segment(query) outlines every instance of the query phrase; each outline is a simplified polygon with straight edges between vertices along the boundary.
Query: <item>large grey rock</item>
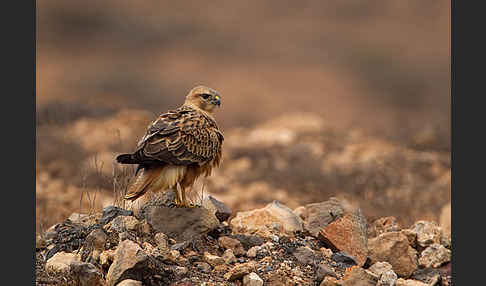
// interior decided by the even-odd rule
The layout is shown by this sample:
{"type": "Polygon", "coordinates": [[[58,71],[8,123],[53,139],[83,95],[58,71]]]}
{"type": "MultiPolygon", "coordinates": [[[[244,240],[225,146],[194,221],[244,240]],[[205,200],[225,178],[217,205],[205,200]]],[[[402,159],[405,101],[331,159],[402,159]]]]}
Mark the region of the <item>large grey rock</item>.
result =
{"type": "Polygon", "coordinates": [[[106,276],[107,284],[111,286],[115,285],[125,279],[129,279],[142,280],[143,276],[143,271],[147,266],[149,261],[149,257],[142,249],[139,245],[135,243],[130,240],[123,240],[118,246],[115,252],[113,263],[111,265],[106,276]]]}
{"type": "Polygon", "coordinates": [[[144,209],[144,215],[147,221],[156,232],[162,232],[169,237],[173,238],[177,241],[186,241],[207,233],[217,228],[219,224],[218,219],[211,212],[204,208],[178,208],[153,205],[155,206],[149,206],[144,209]]]}

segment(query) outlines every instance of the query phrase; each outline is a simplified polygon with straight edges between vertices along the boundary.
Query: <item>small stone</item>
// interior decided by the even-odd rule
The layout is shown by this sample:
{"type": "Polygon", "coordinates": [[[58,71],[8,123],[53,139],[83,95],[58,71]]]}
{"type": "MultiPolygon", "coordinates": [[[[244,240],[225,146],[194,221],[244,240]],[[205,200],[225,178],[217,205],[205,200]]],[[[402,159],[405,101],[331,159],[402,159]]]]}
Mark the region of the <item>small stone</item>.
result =
{"type": "Polygon", "coordinates": [[[223,236],[218,239],[218,243],[222,248],[227,249],[231,249],[233,252],[235,256],[245,255],[245,251],[240,241],[236,239],[227,236],[223,236]]]}
{"type": "Polygon", "coordinates": [[[61,252],[56,252],[52,257],[48,259],[45,265],[45,267],[46,271],[50,271],[49,270],[58,272],[69,272],[71,263],[76,261],[80,261],[80,256],[73,253],[61,252]]]}
{"type": "Polygon", "coordinates": [[[115,231],[119,233],[126,231],[138,231],[140,230],[142,225],[141,222],[134,217],[132,216],[126,216],[120,215],[113,219],[110,223],[105,226],[108,231],[115,231]]]}
{"type": "Polygon", "coordinates": [[[377,284],[377,286],[395,286],[398,277],[397,274],[391,270],[392,269],[386,271],[381,274],[380,279],[377,284]]]}
{"type": "Polygon", "coordinates": [[[263,281],[256,273],[252,272],[243,277],[243,285],[248,286],[261,286],[263,285],[263,281]]]}
{"type": "Polygon", "coordinates": [[[236,258],[232,250],[230,249],[226,249],[222,257],[227,264],[232,264],[236,262],[236,258]]]}
{"type": "Polygon", "coordinates": [[[158,248],[163,251],[167,251],[169,248],[167,239],[168,239],[166,234],[158,232],[160,233],[155,234],[154,239],[156,243],[158,248]]]}
{"type": "Polygon", "coordinates": [[[203,257],[205,261],[214,267],[215,266],[220,265],[225,263],[224,259],[223,258],[216,255],[213,255],[208,252],[205,252],[203,257]]]}
{"type": "Polygon", "coordinates": [[[360,211],[353,213],[347,213],[341,217],[330,223],[322,228],[319,233],[318,238],[336,251],[342,251],[353,257],[355,261],[359,266],[363,266],[366,261],[368,254],[368,244],[366,220],[360,211]]]}
{"type": "Polygon", "coordinates": [[[273,234],[269,235],[270,239],[276,243],[280,242],[279,241],[279,237],[276,235],[273,234]]]}
{"type": "Polygon", "coordinates": [[[106,250],[101,253],[99,258],[100,264],[104,267],[109,267],[109,265],[113,262],[114,258],[115,250],[109,249],[111,250],[106,250]]]}
{"type": "Polygon", "coordinates": [[[224,273],[224,278],[229,281],[233,281],[241,278],[252,271],[254,267],[253,263],[248,262],[248,263],[239,264],[235,266],[229,271],[225,274],[224,273]]]}
{"type": "Polygon", "coordinates": [[[417,267],[417,251],[410,246],[407,237],[400,232],[386,232],[372,239],[370,239],[368,245],[370,262],[373,264],[377,262],[387,262],[392,265],[394,272],[400,276],[406,278],[410,276],[417,267]]]}
{"type": "Polygon", "coordinates": [[[251,248],[247,251],[247,254],[246,252],[247,257],[254,258],[256,257],[261,248],[261,246],[255,246],[251,248]]]}
{"type": "Polygon", "coordinates": [[[183,276],[187,274],[188,272],[188,268],[181,266],[175,266],[173,270],[174,274],[181,276],[183,276]]]}
{"type": "Polygon", "coordinates": [[[325,258],[331,259],[333,253],[332,250],[324,247],[323,247],[319,249],[325,258]]]}
{"type": "Polygon", "coordinates": [[[301,231],[303,230],[302,226],[303,222],[301,218],[296,215],[291,209],[277,201],[274,201],[263,208],[244,212],[238,212],[234,218],[230,221],[230,225],[234,233],[251,234],[255,234],[268,237],[275,232],[290,234],[296,231],[301,231]],[[275,227],[279,228],[276,231],[275,227]]]}
{"type": "Polygon", "coordinates": [[[370,271],[365,270],[357,266],[352,266],[349,270],[347,269],[345,274],[343,278],[341,280],[341,285],[344,286],[376,286],[377,283],[379,278],[373,273],[370,271]]]}
{"type": "Polygon", "coordinates": [[[417,237],[417,244],[423,247],[426,247],[430,245],[435,243],[440,244],[441,240],[442,233],[442,229],[434,222],[422,221],[418,221],[409,229],[416,233],[417,237]]]}
{"type": "Polygon", "coordinates": [[[198,271],[205,273],[207,273],[211,272],[211,267],[208,263],[204,262],[195,262],[194,265],[198,271]]]}
{"type": "Polygon", "coordinates": [[[222,202],[209,195],[204,197],[201,204],[202,206],[203,207],[207,209],[217,217],[220,222],[226,221],[231,215],[232,213],[231,209],[222,202]]]}
{"type": "Polygon", "coordinates": [[[339,284],[338,280],[334,277],[326,276],[320,284],[320,286],[338,286],[339,284]]]}
{"type": "Polygon", "coordinates": [[[432,244],[423,251],[422,252],[420,257],[418,261],[420,266],[425,267],[432,267],[436,268],[447,262],[451,261],[451,251],[442,245],[438,244],[432,244]]]}
{"type": "Polygon", "coordinates": [[[315,260],[315,256],[314,251],[310,248],[306,246],[304,246],[297,248],[293,253],[293,254],[300,263],[305,264],[313,264],[315,260]]]}
{"type": "Polygon", "coordinates": [[[318,266],[316,273],[316,277],[317,281],[322,281],[325,277],[330,276],[338,278],[337,277],[337,276],[333,269],[328,265],[323,263],[320,263],[318,266]]]}
{"type": "Polygon", "coordinates": [[[417,244],[417,233],[409,229],[402,229],[400,232],[407,237],[408,241],[409,241],[409,245],[414,248],[416,248],[417,244]]]}
{"type": "Polygon", "coordinates": [[[103,251],[107,238],[107,236],[103,230],[99,228],[92,230],[88,235],[85,240],[88,246],[93,248],[94,249],[103,251]]]}
{"type": "Polygon", "coordinates": [[[141,249],[139,245],[130,240],[123,240],[118,246],[115,252],[113,263],[111,265],[106,276],[107,284],[111,286],[111,285],[115,285],[123,280],[128,278],[132,278],[136,280],[142,280],[142,276],[143,272],[141,270],[146,267],[149,259],[149,256],[141,249]]]}
{"type": "Polygon", "coordinates": [[[114,206],[111,205],[104,208],[103,208],[101,217],[98,221],[103,225],[104,225],[108,223],[116,217],[120,215],[128,216],[133,215],[133,212],[128,210],[122,209],[118,207],[114,206]]]}
{"type": "Polygon", "coordinates": [[[103,275],[100,270],[90,263],[76,261],[72,261],[70,265],[70,270],[72,274],[76,277],[79,282],[79,285],[92,286],[101,286],[105,284],[103,279],[103,275]]]}
{"type": "Polygon", "coordinates": [[[409,279],[398,278],[396,282],[396,286],[428,286],[427,284],[420,281],[409,279]]]}
{"type": "Polygon", "coordinates": [[[309,204],[305,206],[306,210],[305,214],[307,217],[304,223],[304,228],[315,237],[317,237],[321,229],[325,226],[344,215],[344,211],[343,207],[337,199],[333,197],[326,201],[319,203],[315,203],[309,204]]]}
{"type": "Polygon", "coordinates": [[[369,229],[368,233],[370,238],[375,237],[383,233],[393,231],[398,231],[402,228],[401,227],[396,218],[392,216],[388,216],[390,217],[383,217],[376,220],[372,223],[369,229]]]}
{"type": "Polygon", "coordinates": [[[380,276],[385,272],[389,270],[392,270],[392,266],[390,263],[386,262],[377,262],[370,266],[368,270],[374,273],[379,276],[380,276]]]}
{"type": "Polygon", "coordinates": [[[142,282],[135,280],[130,279],[126,279],[122,281],[115,286],[142,286],[142,282]]]}

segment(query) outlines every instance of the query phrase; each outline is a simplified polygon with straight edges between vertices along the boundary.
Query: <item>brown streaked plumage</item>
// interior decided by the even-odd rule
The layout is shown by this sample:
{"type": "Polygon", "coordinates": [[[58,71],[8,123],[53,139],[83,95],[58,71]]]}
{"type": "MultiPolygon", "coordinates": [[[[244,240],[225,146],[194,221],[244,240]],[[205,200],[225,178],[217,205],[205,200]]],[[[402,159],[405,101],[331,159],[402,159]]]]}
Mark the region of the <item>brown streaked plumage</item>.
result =
{"type": "Polygon", "coordinates": [[[130,186],[125,196],[126,200],[135,200],[148,192],[165,191],[172,188],[176,190],[176,205],[188,207],[185,190],[191,187],[200,175],[209,176],[213,168],[219,165],[222,154],[221,149],[224,138],[222,133],[219,129],[212,114],[215,108],[220,106],[220,95],[214,90],[204,86],[197,86],[189,92],[183,105],[175,110],[171,110],[161,115],[148,126],[146,133],[140,140],[134,153],[130,154],[122,154],[116,157],[117,162],[124,164],[138,164],[134,182],[130,186]]]}

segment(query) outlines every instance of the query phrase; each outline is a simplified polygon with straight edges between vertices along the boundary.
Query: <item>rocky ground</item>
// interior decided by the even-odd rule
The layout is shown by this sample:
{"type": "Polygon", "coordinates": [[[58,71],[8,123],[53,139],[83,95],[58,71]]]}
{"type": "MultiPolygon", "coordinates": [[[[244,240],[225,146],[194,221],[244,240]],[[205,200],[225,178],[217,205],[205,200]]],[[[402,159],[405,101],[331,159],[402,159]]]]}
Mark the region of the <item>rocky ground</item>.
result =
{"type": "Polygon", "coordinates": [[[262,208],[233,213],[228,206],[210,196],[204,196],[199,207],[191,208],[176,208],[169,206],[174,197],[172,191],[150,200],[136,215],[131,211],[115,206],[107,206],[102,211],[91,214],[74,213],[67,219],[54,225],[36,238],[36,285],[126,285],[302,285],[452,285],[450,269],[452,252],[450,232],[430,221],[419,220],[407,227],[402,226],[395,217],[385,217],[369,222],[360,208],[346,204],[335,198],[300,206],[293,210],[278,201],[274,201],[262,208]]]}

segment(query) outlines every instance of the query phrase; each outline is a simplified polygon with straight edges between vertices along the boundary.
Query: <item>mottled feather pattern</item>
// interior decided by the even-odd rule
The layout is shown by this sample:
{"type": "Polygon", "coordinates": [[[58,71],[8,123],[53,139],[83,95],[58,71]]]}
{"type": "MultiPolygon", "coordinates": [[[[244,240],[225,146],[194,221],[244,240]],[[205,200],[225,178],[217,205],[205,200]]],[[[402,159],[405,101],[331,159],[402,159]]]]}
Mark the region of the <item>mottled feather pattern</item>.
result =
{"type": "Polygon", "coordinates": [[[213,160],[220,161],[221,146],[224,139],[223,135],[218,129],[215,120],[208,115],[201,111],[188,106],[182,106],[180,108],[161,115],[148,127],[147,132],[138,145],[136,155],[141,162],[150,161],[159,161],[175,165],[205,164],[213,160]]]}

